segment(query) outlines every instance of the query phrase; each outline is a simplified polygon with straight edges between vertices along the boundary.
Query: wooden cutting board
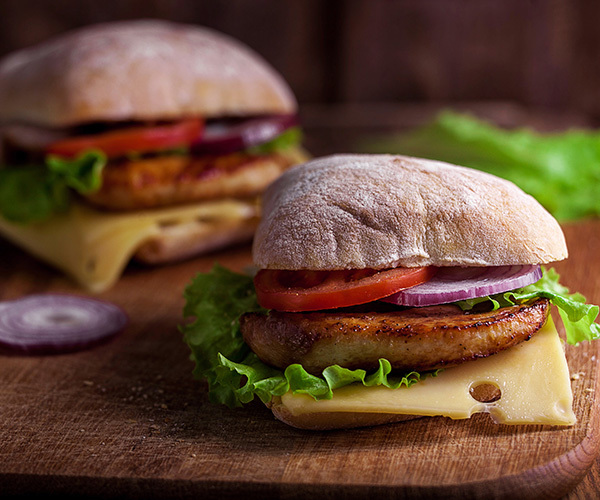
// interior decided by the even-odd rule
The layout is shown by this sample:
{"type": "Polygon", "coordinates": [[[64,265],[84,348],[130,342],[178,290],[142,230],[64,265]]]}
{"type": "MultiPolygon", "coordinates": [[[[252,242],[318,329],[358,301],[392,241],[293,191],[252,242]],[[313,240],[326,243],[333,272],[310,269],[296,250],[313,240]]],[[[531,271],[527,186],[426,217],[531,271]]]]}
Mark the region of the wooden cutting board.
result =
{"type": "MultiPolygon", "coordinates": [[[[595,459],[600,447],[600,418],[598,409],[600,342],[566,349],[573,379],[577,425],[567,429],[539,426],[512,427],[494,424],[483,414],[466,421],[425,418],[404,423],[345,431],[323,432],[300,431],[281,424],[259,403],[237,411],[208,403],[203,383],[192,380],[188,349],[176,327],[182,320],[182,290],[196,272],[209,269],[215,260],[238,271],[250,263],[249,247],[243,246],[215,255],[157,269],[130,266],[119,285],[100,296],[123,307],[132,319],[126,330],[110,342],[87,351],[65,355],[30,357],[1,355],[0,364],[0,495],[50,493],[107,497],[180,498],[268,498],[362,498],[559,498],[575,486],[592,466],[594,472],[568,496],[572,499],[596,497],[599,465],[595,459]]],[[[600,222],[596,221],[564,227],[572,257],[556,266],[566,285],[585,294],[589,300],[600,304],[600,222]]],[[[24,255],[10,244],[0,242],[0,298],[9,299],[36,292],[82,292],[55,271],[24,255]]]]}

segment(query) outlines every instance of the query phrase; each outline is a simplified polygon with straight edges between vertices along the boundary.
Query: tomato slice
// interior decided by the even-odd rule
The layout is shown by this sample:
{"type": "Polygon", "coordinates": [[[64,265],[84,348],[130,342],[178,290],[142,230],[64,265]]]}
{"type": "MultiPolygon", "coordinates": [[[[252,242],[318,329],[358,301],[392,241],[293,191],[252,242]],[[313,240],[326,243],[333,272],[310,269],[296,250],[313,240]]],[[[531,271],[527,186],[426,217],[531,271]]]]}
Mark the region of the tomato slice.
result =
{"type": "Polygon", "coordinates": [[[364,269],[359,270],[313,271],[260,270],[254,278],[254,283],[259,304],[265,308],[291,312],[309,311],[338,308],[367,303],[389,296],[399,291],[425,282],[432,278],[436,271],[435,267],[420,267],[418,268],[395,268],[382,270],[364,269]]]}
{"type": "Polygon", "coordinates": [[[104,133],[74,137],[55,142],[46,148],[46,153],[67,157],[74,157],[87,150],[96,149],[103,151],[107,156],[112,158],[124,155],[131,152],[147,152],[189,145],[200,137],[204,127],[203,121],[199,119],[191,119],[172,124],[153,126],[140,126],[110,131],[104,133]]]}

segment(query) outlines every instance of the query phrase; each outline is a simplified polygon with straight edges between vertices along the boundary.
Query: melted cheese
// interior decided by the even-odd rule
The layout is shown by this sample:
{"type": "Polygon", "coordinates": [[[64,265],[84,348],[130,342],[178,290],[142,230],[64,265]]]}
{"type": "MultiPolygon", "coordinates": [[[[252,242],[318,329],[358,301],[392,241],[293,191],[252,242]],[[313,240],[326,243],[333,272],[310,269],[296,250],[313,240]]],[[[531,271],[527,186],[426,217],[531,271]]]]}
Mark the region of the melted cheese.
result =
{"type": "Polygon", "coordinates": [[[161,234],[162,228],[194,222],[218,226],[222,221],[245,220],[257,216],[257,204],[236,200],[224,200],[193,205],[126,213],[101,212],[80,204],[74,204],[68,213],[56,216],[48,221],[25,226],[11,223],[0,218],[0,232],[32,254],[66,272],[91,292],[100,292],[112,286],[119,278],[125,266],[137,249],[146,241],[161,234]]]}
{"type": "Polygon", "coordinates": [[[306,413],[337,412],[385,413],[430,416],[444,416],[456,419],[469,418],[473,413],[488,412],[495,422],[506,424],[532,424],[573,425],[576,420],[572,407],[572,394],[569,373],[561,342],[553,324],[551,320],[530,340],[496,355],[446,370],[411,387],[394,390],[383,387],[346,386],[335,391],[333,399],[316,401],[307,395],[288,393],[281,397],[282,402],[292,414],[297,415],[306,413]],[[469,389],[483,383],[496,385],[502,393],[499,400],[487,403],[478,401],[471,396],[469,389]]]}

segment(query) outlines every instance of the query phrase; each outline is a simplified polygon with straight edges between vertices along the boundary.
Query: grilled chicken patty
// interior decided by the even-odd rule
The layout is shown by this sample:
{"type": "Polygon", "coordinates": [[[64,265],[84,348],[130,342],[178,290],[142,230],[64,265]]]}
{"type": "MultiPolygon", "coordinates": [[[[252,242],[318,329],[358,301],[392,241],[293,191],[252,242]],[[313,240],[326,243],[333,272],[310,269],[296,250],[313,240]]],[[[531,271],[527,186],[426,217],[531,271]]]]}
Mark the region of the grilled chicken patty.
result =
{"type": "Polygon", "coordinates": [[[320,374],[324,368],[335,364],[352,369],[376,369],[380,358],[388,359],[394,369],[423,371],[452,366],[466,361],[491,355],[527,340],[543,326],[549,313],[548,299],[540,299],[530,304],[512,306],[489,312],[471,313],[464,312],[457,306],[447,305],[415,308],[384,312],[323,312],[291,313],[272,311],[267,315],[249,312],[241,317],[241,327],[244,340],[263,362],[283,369],[292,363],[301,363],[309,373],[320,374]]]}
{"type": "Polygon", "coordinates": [[[125,160],[110,163],[104,168],[102,188],[86,196],[87,200],[92,204],[102,208],[114,210],[132,210],[179,204],[230,197],[241,198],[258,195],[269,184],[295,162],[284,154],[254,155],[242,153],[233,153],[228,155],[204,157],[196,157],[185,155],[170,155],[134,160],[125,160]]]}

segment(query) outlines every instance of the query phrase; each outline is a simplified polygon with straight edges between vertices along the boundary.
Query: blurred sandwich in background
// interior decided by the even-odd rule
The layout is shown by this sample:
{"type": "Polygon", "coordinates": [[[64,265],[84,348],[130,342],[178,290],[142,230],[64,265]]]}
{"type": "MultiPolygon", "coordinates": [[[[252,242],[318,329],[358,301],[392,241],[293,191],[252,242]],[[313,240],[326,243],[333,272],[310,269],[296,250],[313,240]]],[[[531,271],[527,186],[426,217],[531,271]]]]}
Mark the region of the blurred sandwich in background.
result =
{"type": "Polygon", "coordinates": [[[260,195],[267,186],[290,166],[305,161],[294,95],[281,76],[253,51],[230,37],[205,28],[159,21],[144,20],[91,26],[6,56],[0,63],[0,121],[2,125],[0,179],[0,233],[39,258],[63,270],[90,291],[103,291],[114,284],[131,258],[150,264],[168,263],[251,239],[260,216],[260,195]]]}

